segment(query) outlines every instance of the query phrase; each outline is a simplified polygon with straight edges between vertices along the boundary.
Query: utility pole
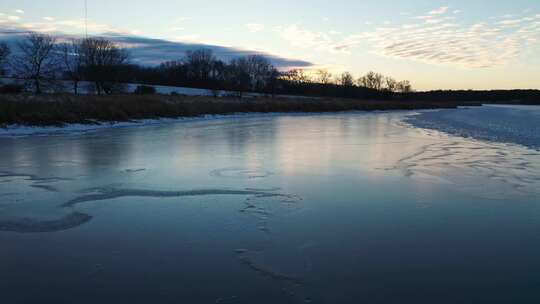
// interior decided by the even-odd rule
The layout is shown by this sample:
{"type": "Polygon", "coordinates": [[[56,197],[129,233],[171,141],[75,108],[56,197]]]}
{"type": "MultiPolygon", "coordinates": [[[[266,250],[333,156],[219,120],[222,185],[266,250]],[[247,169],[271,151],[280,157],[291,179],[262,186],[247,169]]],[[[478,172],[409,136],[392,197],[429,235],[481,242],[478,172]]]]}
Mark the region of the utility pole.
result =
{"type": "Polygon", "coordinates": [[[85,38],[88,39],[88,2],[89,1],[85,0],[85,30],[85,38]]]}

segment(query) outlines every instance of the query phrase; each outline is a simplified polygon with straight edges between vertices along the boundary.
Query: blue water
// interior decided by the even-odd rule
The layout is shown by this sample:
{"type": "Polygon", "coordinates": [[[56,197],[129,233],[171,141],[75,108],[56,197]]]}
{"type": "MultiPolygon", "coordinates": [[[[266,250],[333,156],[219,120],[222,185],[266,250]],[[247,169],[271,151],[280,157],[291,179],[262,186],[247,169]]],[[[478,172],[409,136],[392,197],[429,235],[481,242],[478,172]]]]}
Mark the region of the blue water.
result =
{"type": "MultiPolygon", "coordinates": [[[[540,153],[534,149],[513,143],[458,136],[441,130],[412,127],[409,123],[411,112],[291,115],[227,119],[96,131],[92,133],[0,139],[0,303],[426,303],[538,303],[540,299],[540,153]]],[[[443,112],[453,117],[473,115],[471,111],[506,112],[506,107],[443,112]]]]}

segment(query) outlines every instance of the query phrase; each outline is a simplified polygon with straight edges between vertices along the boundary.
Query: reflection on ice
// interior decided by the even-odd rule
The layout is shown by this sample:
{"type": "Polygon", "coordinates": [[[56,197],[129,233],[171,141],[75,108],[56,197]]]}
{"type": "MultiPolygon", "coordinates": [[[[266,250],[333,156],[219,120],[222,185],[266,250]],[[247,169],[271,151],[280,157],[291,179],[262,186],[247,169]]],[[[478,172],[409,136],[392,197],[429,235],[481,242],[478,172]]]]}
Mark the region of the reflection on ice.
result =
{"type": "MultiPolygon", "coordinates": [[[[0,287],[27,286],[29,278],[52,283],[32,292],[42,299],[51,294],[71,297],[92,290],[85,303],[98,303],[131,292],[144,303],[175,303],[198,290],[196,302],[221,303],[346,303],[353,294],[355,302],[385,302],[387,295],[395,295],[396,302],[421,303],[425,295],[411,296],[410,291],[428,284],[437,296],[426,303],[436,303],[441,294],[460,304],[459,293],[445,294],[448,290],[484,290],[494,273],[515,280],[515,286],[528,286],[540,249],[516,250],[523,242],[538,244],[538,202],[540,191],[540,154],[521,146],[465,138],[441,132],[416,128],[403,123],[409,112],[389,112],[240,118],[110,130],[85,135],[11,139],[0,139],[0,264],[0,287]],[[16,262],[23,259],[33,264],[21,266],[16,262]],[[442,282],[432,279],[435,272],[441,275],[442,282]],[[19,233],[58,232],[37,235],[19,233]],[[492,265],[510,265],[501,270],[492,265]],[[56,270],[63,275],[51,277],[56,270]],[[47,249],[35,252],[34,247],[47,249]]],[[[24,292],[8,292],[14,303],[25,303],[24,292]]]]}

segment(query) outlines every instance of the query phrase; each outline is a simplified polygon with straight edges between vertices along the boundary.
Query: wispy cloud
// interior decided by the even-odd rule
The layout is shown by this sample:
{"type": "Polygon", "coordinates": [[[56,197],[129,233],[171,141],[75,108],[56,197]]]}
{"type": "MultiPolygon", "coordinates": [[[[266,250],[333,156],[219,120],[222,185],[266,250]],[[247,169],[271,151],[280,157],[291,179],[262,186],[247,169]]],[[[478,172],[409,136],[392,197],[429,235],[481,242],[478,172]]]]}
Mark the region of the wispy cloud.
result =
{"type": "Polygon", "coordinates": [[[25,13],[24,10],[20,9],[16,9],[15,12],[15,13],[20,14],[21,14],[21,15],[25,13]]]}
{"type": "MultiPolygon", "coordinates": [[[[240,56],[253,55],[262,55],[268,58],[279,69],[285,69],[301,67],[306,68],[314,65],[309,62],[275,55],[261,51],[216,45],[203,42],[197,34],[184,35],[176,36],[173,40],[155,39],[143,37],[141,31],[120,29],[89,21],[88,26],[89,31],[96,36],[107,38],[130,50],[133,61],[141,64],[150,65],[158,64],[170,60],[179,60],[186,51],[204,48],[213,50],[217,57],[227,61],[240,56]]],[[[85,27],[85,21],[81,19],[69,20],[59,20],[49,17],[42,17],[42,21],[25,23],[18,19],[0,13],[0,22],[2,29],[0,33],[0,40],[5,40],[13,42],[21,39],[27,32],[45,32],[57,36],[60,42],[75,38],[81,38],[80,34],[85,27]]]]}
{"type": "Polygon", "coordinates": [[[385,24],[373,30],[350,35],[333,35],[328,32],[317,32],[295,25],[277,28],[279,35],[296,47],[322,51],[349,53],[357,46],[363,45],[379,56],[418,61],[433,64],[438,64],[472,68],[483,68],[499,66],[510,63],[533,45],[537,44],[540,39],[540,16],[535,14],[523,15],[509,15],[489,20],[480,20],[473,23],[457,20],[457,10],[451,11],[449,7],[442,7],[418,16],[410,16],[409,21],[403,24],[395,25],[385,24]]]}
{"type": "Polygon", "coordinates": [[[264,30],[265,29],[265,25],[258,23],[248,23],[247,25],[246,23],[246,28],[247,28],[249,32],[254,33],[260,32],[264,30]]]}
{"type": "Polygon", "coordinates": [[[471,24],[463,24],[445,16],[449,8],[442,8],[429,13],[437,17],[425,19],[423,23],[415,23],[394,27],[379,28],[375,31],[370,33],[364,33],[363,38],[372,43],[376,53],[384,56],[421,61],[426,63],[445,64],[472,68],[491,67],[502,65],[514,60],[540,36],[540,26],[529,16],[523,16],[513,19],[506,19],[494,23],[482,22],[471,24]]]}
{"type": "Polygon", "coordinates": [[[320,51],[330,51],[334,49],[335,40],[330,33],[314,31],[309,30],[296,24],[293,24],[288,26],[279,26],[274,29],[277,34],[283,39],[287,41],[295,47],[306,48],[312,49],[320,51]]]}
{"type": "Polygon", "coordinates": [[[428,13],[431,15],[441,15],[447,13],[447,12],[449,8],[449,7],[444,6],[446,7],[441,7],[437,9],[433,10],[428,13]]]}

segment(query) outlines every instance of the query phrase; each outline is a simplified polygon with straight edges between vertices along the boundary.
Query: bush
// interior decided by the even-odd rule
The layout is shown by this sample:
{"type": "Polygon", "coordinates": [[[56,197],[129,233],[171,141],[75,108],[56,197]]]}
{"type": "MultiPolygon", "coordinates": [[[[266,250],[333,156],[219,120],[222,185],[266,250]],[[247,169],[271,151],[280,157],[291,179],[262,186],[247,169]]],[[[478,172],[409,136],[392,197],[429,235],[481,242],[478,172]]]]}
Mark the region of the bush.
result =
{"type": "Polygon", "coordinates": [[[152,86],[138,85],[134,93],[140,95],[152,95],[156,94],[156,90],[155,87],[152,86]]]}
{"type": "Polygon", "coordinates": [[[0,87],[0,94],[20,94],[24,92],[24,87],[20,85],[11,84],[7,84],[0,87]]]}

